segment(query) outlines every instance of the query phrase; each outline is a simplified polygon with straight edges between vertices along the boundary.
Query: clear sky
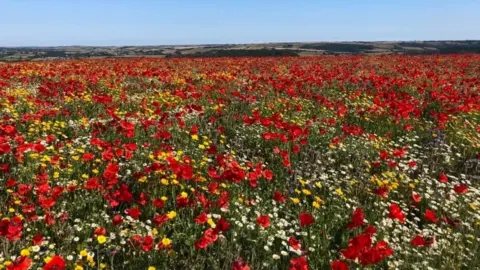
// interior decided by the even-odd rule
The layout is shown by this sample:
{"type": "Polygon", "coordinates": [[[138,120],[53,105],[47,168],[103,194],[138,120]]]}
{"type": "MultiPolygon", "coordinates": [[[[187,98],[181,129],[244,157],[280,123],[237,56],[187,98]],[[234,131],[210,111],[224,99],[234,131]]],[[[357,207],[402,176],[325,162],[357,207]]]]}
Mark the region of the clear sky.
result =
{"type": "Polygon", "coordinates": [[[148,45],[279,42],[284,41],[359,41],[404,40],[480,39],[480,0],[294,0],[119,0],[0,0],[0,46],[96,45],[148,45]]]}

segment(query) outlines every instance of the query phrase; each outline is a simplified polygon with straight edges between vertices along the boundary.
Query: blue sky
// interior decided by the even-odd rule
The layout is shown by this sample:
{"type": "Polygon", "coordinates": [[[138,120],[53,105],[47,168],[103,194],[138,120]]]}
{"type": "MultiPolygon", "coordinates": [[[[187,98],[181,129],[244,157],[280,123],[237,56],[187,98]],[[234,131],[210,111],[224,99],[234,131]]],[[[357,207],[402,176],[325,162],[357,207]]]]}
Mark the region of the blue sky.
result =
{"type": "Polygon", "coordinates": [[[472,39],[480,39],[480,1],[474,0],[332,0],[203,0],[128,0],[0,0],[0,46],[94,45],[150,45],[175,44],[250,43],[292,41],[338,41],[419,40],[472,39]]]}

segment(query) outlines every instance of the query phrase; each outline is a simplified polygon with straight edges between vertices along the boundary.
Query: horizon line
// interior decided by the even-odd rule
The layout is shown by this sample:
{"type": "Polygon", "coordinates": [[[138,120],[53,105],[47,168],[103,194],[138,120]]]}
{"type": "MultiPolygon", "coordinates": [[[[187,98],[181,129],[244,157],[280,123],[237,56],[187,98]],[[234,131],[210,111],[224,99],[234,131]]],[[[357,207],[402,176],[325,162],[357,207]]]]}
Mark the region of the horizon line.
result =
{"type": "Polygon", "coordinates": [[[372,40],[356,40],[322,41],[274,41],[266,42],[236,43],[206,43],[172,44],[167,44],[145,45],[147,44],[141,45],[80,45],[76,44],[70,45],[33,45],[11,46],[6,46],[0,45],[0,48],[37,48],[60,47],[149,47],[172,46],[208,46],[215,45],[213,46],[230,45],[250,45],[273,44],[278,44],[287,43],[291,44],[298,43],[375,43],[398,42],[434,42],[457,41],[480,41],[480,39],[429,39],[427,40],[380,40],[376,41],[372,40]]]}

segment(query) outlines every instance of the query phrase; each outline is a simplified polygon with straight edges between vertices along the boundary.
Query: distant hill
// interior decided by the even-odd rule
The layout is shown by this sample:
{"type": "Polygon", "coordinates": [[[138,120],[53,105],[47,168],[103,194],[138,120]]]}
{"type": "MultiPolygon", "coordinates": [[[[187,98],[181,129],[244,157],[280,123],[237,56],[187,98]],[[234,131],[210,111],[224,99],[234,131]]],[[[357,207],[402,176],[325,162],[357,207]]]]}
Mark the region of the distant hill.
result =
{"type": "Polygon", "coordinates": [[[358,55],[381,54],[447,54],[480,53],[480,40],[466,40],[464,41],[424,41],[372,42],[294,42],[254,44],[231,44],[217,45],[213,44],[203,45],[153,46],[128,46],[116,47],[112,46],[106,47],[82,46],[42,47],[0,47],[0,61],[11,61],[53,59],[62,59],[120,57],[233,57],[251,56],[255,57],[270,56],[302,56],[335,55],[354,54],[358,55]]]}

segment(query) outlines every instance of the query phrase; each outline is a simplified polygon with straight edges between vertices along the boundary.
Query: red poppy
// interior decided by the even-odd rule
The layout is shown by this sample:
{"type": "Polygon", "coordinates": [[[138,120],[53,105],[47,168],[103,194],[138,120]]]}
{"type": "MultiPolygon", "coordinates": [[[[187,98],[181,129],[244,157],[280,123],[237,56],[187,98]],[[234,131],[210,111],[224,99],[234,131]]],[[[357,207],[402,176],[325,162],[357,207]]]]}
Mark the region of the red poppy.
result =
{"type": "Polygon", "coordinates": [[[280,203],[284,203],[286,200],[286,199],[282,193],[278,191],[275,191],[273,195],[275,201],[280,203]]]}
{"type": "Polygon", "coordinates": [[[396,219],[403,223],[405,222],[405,216],[401,209],[397,204],[393,203],[392,203],[389,208],[389,217],[392,219],[396,219]]]}
{"type": "Polygon", "coordinates": [[[152,202],[153,206],[155,206],[157,208],[163,208],[164,206],[164,201],[158,198],[156,200],[155,198],[152,202]]]}
{"type": "Polygon", "coordinates": [[[331,269],[334,270],[349,270],[349,266],[348,265],[345,261],[339,260],[335,261],[333,261],[330,265],[331,269]]]}
{"type": "Polygon", "coordinates": [[[374,193],[382,198],[384,198],[384,199],[388,197],[389,190],[388,186],[381,186],[383,187],[376,188],[374,189],[374,193]]]}
{"type": "Polygon", "coordinates": [[[103,227],[96,227],[94,231],[94,235],[106,235],[106,229],[103,227]]]}
{"type": "Polygon", "coordinates": [[[112,219],[112,224],[115,226],[117,226],[123,223],[123,219],[121,215],[115,215],[112,219]]]}
{"type": "Polygon", "coordinates": [[[377,232],[375,231],[377,231],[375,226],[371,225],[368,225],[366,229],[365,227],[364,234],[366,234],[372,236],[377,232]]]}
{"type": "Polygon", "coordinates": [[[309,268],[306,256],[300,256],[302,257],[292,258],[290,261],[290,270],[308,270],[309,268]]]}
{"type": "Polygon", "coordinates": [[[267,215],[262,215],[258,217],[257,220],[256,220],[259,225],[264,228],[268,228],[270,225],[270,217],[267,215]]]}
{"type": "Polygon", "coordinates": [[[85,153],[82,156],[82,160],[85,162],[89,161],[95,158],[95,155],[91,153],[87,153],[89,152],[85,153]]]}
{"type": "Polygon", "coordinates": [[[299,216],[300,225],[301,227],[305,227],[310,225],[314,223],[314,219],[312,215],[308,213],[301,213],[299,216]]]}
{"type": "Polygon", "coordinates": [[[152,237],[148,235],[143,238],[143,241],[141,245],[141,249],[146,252],[147,252],[153,249],[154,245],[154,241],[152,237]]]}
{"type": "Polygon", "coordinates": [[[92,178],[88,179],[85,185],[85,189],[88,190],[92,190],[96,189],[100,187],[99,179],[97,178],[92,178]]]}
{"type": "Polygon", "coordinates": [[[180,193],[178,196],[177,194],[176,201],[176,205],[178,208],[182,208],[188,205],[190,201],[188,197],[183,197],[180,193]]]}
{"type": "Polygon", "coordinates": [[[411,240],[411,244],[415,246],[424,246],[426,242],[425,241],[423,237],[419,235],[417,235],[411,240]]]}
{"type": "Polygon", "coordinates": [[[138,219],[142,213],[140,212],[139,207],[136,207],[132,208],[125,210],[126,214],[127,214],[134,219],[138,219]]]}
{"type": "Polygon", "coordinates": [[[288,241],[289,246],[293,248],[294,249],[298,250],[301,249],[301,242],[295,238],[296,237],[291,236],[288,241]]]}
{"type": "Polygon", "coordinates": [[[363,210],[360,208],[356,208],[353,213],[352,217],[351,218],[351,222],[347,224],[347,228],[349,229],[353,229],[364,225],[364,221],[365,217],[363,210]]]}
{"type": "Polygon", "coordinates": [[[448,178],[447,175],[443,174],[445,173],[440,173],[439,177],[439,181],[443,183],[447,183],[448,182],[448,178]]]}
{"type": "Polygon", "coordinates": [[[198,240],[195,243],[195,248],[198,249],[204,249],[206,248],[215,242],[218,238],[218,233],[214,230],[210,228],[205,231],[203,236],[198,240]]]}
{"type": "Polygon", "coordinates": [[[227,231],[230,227],[230,224],[227,220],[222,217],[217,221],[215,228],[215,231],[218,232],[223,232],[227,231]]]}
{"type": "Polygon", "coordinates": [[[8,265],[6,269],[9,270],[27,270],[30,268],[31,264],[31,260],[29,257],[25,256],[18,256],[12,264],[8,265]]]}
{"type": "Polygon", "coordinates": [[[141,192],[138,197],[138,198],[137,202],[141,205],[143,206],[147,205],[147,204],[149,201],[149,197],[147,193],[143,192],[141,192]]]}
{"type": "Polygon", "coordinates": [[[422,198],[421,197],[418,193],[412,191],[411,196],[412,200],[416,203],[419,203],[420,202],[422,198]]]}
{"type": "Polygon", "coordinates": [[[263,171],[263,175],[267,181],[268,179],[269,181],[273,179],[273,172],[270,170],[265,170],[263,171]]]}
{"type": "Polygon", "coordinates": [[[48,263],[44,265],[43,270],[62,270],[66,268],[66,265],[65,260],[60,256],[56,255],[51,258],[51,259],[48,263]]]}
{"type": "Polygon", "coordinates": [[[389,156],[387,151],[385,150],[381,150],[379,154],[380,159],[385,160],[389,157],[387,156],[389,156]]]}
{"type": "Polygon", "coordinates": [[[425,212],[424,216],[425,220],[435,223],[439,222],[438,221],[438,218],[436,218],[436,213],[431,210],[427,209],[425,212]]]}
{"type": "Polygon", "coordinates": [[[144,237],[140,235],[135,235],[130,238],[130,242],[135,246],[141,249],[146,252],[147,252],[153,249],[154,245],[154,241],[152,237],[148,235],[144,237]]]}
{"type": "Polygon", "coordinates": [[[9,153],[11,150],[11,148],[9,144],[0,144],[0,155],[9,153]]]}
{"type": "Polygon", "coordinates": [[[454,186],[454,191],[458,194],[463,194],[467,193],[468,189],[468,187],[464,184],[458,184],[454,186]]]}
{"type": "Polygon", "coordinates": [[[247,263],[246,261],[245,263],[245,261],[241,259],[237,259],[234,263],[232,267],[232,270],[250,270],[250,268],[247,263]]]}
{"type": "Polygon", "coordinates": [[[32,239],[33,245],[40,245],[42,243],[43,239],[43,235],[41,234],[36,234],[32,239]]]}
{"type": "Polygon", "coordinates": [[[434,242],[434,238],[426,238],[420,235],[416,235],[411,241],[411,244],[415,246],[431,246],[434,242]]]}
{"type": "Polygon", "coordinates": [[[195,223],[199,224],[203,224],[207,222],[208,218],[208,217],[207,213],[202,213],[195,218],[195,223]]]}
{"type": "Polygon", "coordinates": [[[169,219],[167,214],[157,214],[153,217],[152,221],[157,227],[162,225],[168,221],[169,219]]]}

